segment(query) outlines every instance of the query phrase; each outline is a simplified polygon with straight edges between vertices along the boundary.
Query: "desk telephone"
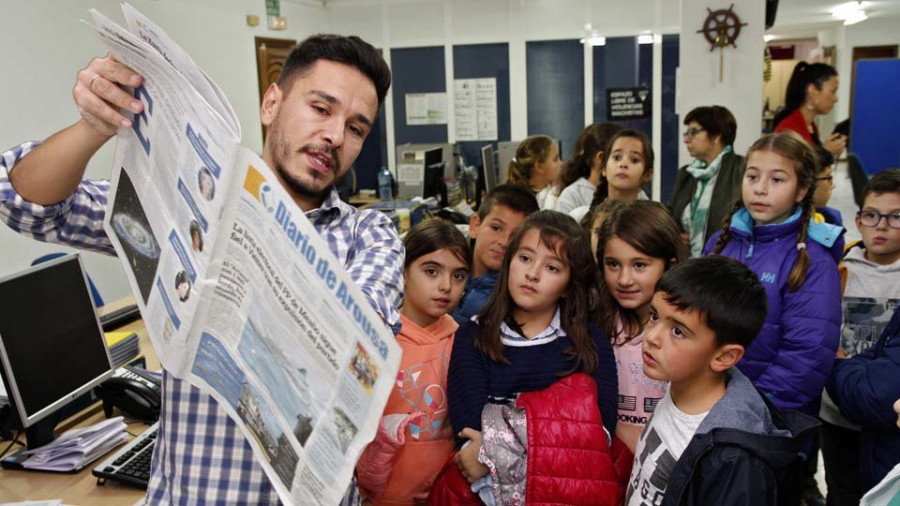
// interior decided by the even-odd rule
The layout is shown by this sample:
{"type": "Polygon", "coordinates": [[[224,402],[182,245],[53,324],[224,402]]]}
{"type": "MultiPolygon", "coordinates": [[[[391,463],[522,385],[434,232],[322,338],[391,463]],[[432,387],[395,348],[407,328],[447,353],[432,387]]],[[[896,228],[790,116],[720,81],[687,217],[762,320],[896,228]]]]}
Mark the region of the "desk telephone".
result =
{"type": "Polygon", "coordinates": [[[107,418],[111,417],[113,408],[117,407],[125,414],[147,422],[156,421],[159,417],[161,402],[161,391],[160,380],[154,375],[142,369],[126,366],[117,370],[112,377],[95,388],[95,393],[103,402],[104,413],[107,418]]]}

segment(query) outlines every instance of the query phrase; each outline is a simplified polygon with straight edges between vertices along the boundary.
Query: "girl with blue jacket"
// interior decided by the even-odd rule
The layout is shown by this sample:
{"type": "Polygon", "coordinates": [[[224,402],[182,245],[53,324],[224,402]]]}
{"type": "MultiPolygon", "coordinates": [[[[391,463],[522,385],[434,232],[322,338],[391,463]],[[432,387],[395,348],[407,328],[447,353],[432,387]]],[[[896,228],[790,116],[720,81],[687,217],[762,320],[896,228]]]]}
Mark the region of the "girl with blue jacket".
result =
{"type": "Polygon", "coordinates": [[[768,302],[768,313],[763,327],[737,367],[780,409],[797,409],[814,416],[818,413],[820,395],[831,370],[839,340],[841,320],[841,291],[837,264],[841,253],[837,241],[844,232],[842,227],[813,221],[817,161],[815,152],[804,140],[791,131],[762,137],[752,145],[747,155],[742,187],[742,200],[737,202],[723,229],[712,237],[705,247],[705,253],[719,254],[740,260],[758,275],[766,290],[768,302]]]}

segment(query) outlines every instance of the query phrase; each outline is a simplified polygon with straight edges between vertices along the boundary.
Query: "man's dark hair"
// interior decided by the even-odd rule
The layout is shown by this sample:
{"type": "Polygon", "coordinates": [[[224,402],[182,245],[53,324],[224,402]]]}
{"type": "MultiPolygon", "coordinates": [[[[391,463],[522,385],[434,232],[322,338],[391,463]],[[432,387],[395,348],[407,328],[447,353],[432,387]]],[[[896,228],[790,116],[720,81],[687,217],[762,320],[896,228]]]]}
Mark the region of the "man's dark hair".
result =
{"type": "Polygon", "coordinates": [[[706,132],[709,139],[711,140],[720,135],[723,146],[728,146],[733,144],[735,139],[737,126],[736,121],[733,115],[727,108],[716,105],[712,106],[704,106],[698,107],[690,111],[685,117],[683,124],[687,125],[692,122],[698,123],[706,132]]]}
{"type": "Polygon", "coordinates": [[[863,191],[863,203],[870,194],[895,193],[900,193],[900,168],[893,168],[884,170],[874,175],[866,184],[863,191]]]}
{"type": "Polygon", "coordinates": [[[381,55],[374,47],[356,36],[343,36],[328,34],[317,34],[309,37],[294,47],[285,62],[277,82],[286,94],[289,91],[294,79],[305,75],[317,60],[322,59],[344,64],[357,69],[364,75],[370,79],[375,87],[380,107],[391,84],[391,73],[389,68],[381,55]]]}
{"type": "Polygon", "coordinates": [[[851,122],[849,118],[836,124],[833,129],[832,134],[837,133],[849,137],[851,126],[851,122]]]}
{"type": "Polygon", "coordinates": [[[687,260],[677,264],[664,274],[656,288],[667,302],[675,306],[681,311],[697,311],[705,321],[706,325],[716,334],[716,345],[739,344],[747,348],[761,329],[767,315],[767,298],[765,290],[755,273],[739,261],[728,257],[715,255],[687,260]]]}
{"type": "Polygon", "coordinates": [[[479,219],[484,220],[491,210],[496,205],[503,205],[514,211],[524,214],[526,217],[539,210],[539,207],[535,195],[528,189],[521,186],[509,184],[502,184],[489,191],[482,201],[478,210],[479,219]]]}

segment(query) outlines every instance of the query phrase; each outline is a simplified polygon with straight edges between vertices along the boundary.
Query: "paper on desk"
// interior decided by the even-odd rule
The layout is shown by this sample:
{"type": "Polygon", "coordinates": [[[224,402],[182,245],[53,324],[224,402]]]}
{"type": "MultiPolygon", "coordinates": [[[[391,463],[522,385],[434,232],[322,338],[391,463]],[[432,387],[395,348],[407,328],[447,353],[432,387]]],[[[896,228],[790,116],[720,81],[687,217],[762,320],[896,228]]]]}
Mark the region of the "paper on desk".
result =
{"type": "Polygon", "coordinates": [[[0,506],[57,506],[65,504],[60,498],[55,500],[48,500],[30,501],[16,502],[0,503],[0,506]]]}
{"type": "Polygon", "coordinates": [[[7,392],[4,384],[2,378],[0,378],[0,406],[6,405],[9,404],[8,394],[7,392]]]}
{"type": "Polygon", "coordinates": [[[42,447],[24,452],[32,456],[23,463],[24,468],[63,471],[79,469],[101,456],[114,447],[122,443],[127,439],[126,426],[121,416],[98,423],[89,427],[69,431],[54,441],[42,447]]]}

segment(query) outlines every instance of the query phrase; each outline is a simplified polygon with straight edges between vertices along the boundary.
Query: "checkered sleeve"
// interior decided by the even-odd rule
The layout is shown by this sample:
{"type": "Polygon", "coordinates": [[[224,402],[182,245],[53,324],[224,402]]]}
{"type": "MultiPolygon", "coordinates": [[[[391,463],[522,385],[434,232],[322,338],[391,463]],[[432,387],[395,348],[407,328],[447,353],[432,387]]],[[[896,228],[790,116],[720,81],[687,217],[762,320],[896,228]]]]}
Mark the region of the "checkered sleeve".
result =
{"type": "Polygon", "coordinates": [[[356,284],[369,299],[370,303],[388,325],[392,326],[399,321],[399,314],[396,309],[400,302],[402,290],[402,276],[405,254],[405,250],[393,224],[383,213],[372,210],[364,210],[359,213],[359,219],[356,224],[356,231],[353,235],[355,242],[351,249],[356,255],[346,263],[347,271],[356,284]]]}
{"type": "Polygon", "coordinates": [[[14,231],[40,241],[66,244],[77,248],[96,251],[107,254],[114,254],[114,249],[103,227],[103,221],[107,205],[107,198],[110,185],[108,181],[84,180],[70,197],[59,203],[45,206],[29,202],[16,192],[10,181],[9,175],[16,164],[41,142],[27,142],[0,154],[0,219],[14,231]]]}

